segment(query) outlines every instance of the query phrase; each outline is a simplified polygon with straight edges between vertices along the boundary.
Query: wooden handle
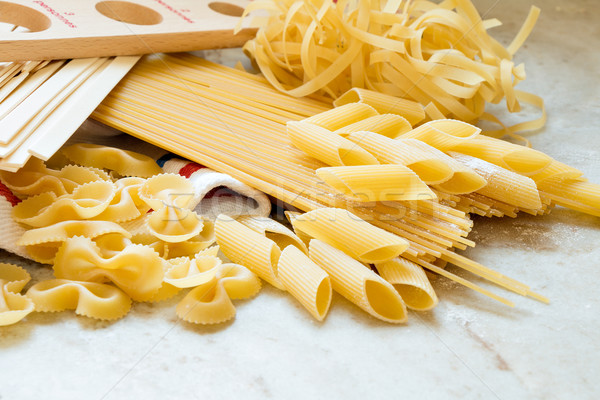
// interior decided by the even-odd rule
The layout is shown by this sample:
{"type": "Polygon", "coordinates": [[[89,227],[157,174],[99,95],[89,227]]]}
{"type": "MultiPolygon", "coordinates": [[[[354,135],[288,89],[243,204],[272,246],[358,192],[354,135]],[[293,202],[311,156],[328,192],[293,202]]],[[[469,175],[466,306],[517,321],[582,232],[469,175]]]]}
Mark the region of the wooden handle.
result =
{"type": "Polygon", "coordinates": [[[249,0],[144,0],[122,1],[78,0],[14,0],[0,2],[0,21],[27,28],[30,32],[0,32],[0,61],[42,60],[148,54],[158,52],[175,52],[217,48],[238,47],[254,36],[256,30],[248,27],[246,20],[242,29],[236,36],[232,32],[249,0]]]}

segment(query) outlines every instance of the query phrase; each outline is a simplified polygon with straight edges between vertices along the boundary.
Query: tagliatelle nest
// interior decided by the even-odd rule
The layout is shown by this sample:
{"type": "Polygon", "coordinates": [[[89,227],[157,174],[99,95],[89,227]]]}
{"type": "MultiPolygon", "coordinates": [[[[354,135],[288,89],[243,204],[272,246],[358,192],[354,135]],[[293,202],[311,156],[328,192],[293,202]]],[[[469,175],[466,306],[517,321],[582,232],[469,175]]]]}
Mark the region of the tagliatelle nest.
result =
{"type": "MultiPolygon", "coordinates": [[[[244,16],[255,11],[268,12],[269,17],[255,17],[252,23],[260,27],[255,39],[246,42],[244,50],[272,85],[281,91],[297,97],[317,94],[337,98],[354,86],[420,102],[431,119],[454,118],[473,123],[482,118],[500,123],[494,116],[484,112],[486,102],[497,103],[506,98],[508,111],[515,112],[520,110],[519,100],[534,104],[543,108],[543,101],[537,96],[516,90],[515,85],[526,78],[523,64],[515,65],[512,58],[530,33],[539,15],[539,9],[533,6],[524,24],[510,45],[506,48],[488,34],[487,30],[502,24],[496,19],[482,20],[470,0],[449,0],[438,3],[420,0],[358,1],[341,0],[337,2],[330,0],[259,0],[251,3],[245,11],[244,16]]],[[[530,121],[492,133],[497,135],[542,127],[545,121],[545,113],[538,120],[530,121]]]]}

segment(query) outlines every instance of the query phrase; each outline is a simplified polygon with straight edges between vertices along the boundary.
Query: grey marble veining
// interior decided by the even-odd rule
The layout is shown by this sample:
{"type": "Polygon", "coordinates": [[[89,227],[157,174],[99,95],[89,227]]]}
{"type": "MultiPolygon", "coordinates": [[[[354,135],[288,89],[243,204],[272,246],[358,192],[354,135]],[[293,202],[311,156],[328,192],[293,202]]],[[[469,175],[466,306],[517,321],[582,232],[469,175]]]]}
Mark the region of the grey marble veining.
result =
{"type": "MultiPolygon", "coordinates": [[[[43,392],[43,398],[68,398],[117,399],[141,397],[151,399],[308,398],[349,398],[512,399],[597,399],[600,395],[600,323],[598,319],[600,271],[600,219],[559,208],[546,217],[520,216],[516,219],[477,219],[471,237],[479,244],[466,252],[469,257],[525,282],[552,299],[550,306],[502,292],[517,304],[513,310],[442,278],[432,279],[441,301],[435,311],[410,314],[408,324],[393,327],[369,317],[337,295],[325,323],[317,323],[292,297],[266,286],[256,299],[236,302],[237,314],[235,321],[217,327],[198,327],[177,320],[173,308],[181,296],[159,304],[136,304],[127,318],[111,323],[93,321],[70,313],[32,314],[20,324],[0,329],[0,399],[29,399],[43,392]]],[[[537,28],[515,59],[525,62],[528,78],[518,86],[544,97],[549,115],[547,127],[529,137],[534,147],[584,171],[591,181],[600,182],[600,12],[595,1],[550,1],[537,2],[543,10],[537,28]]],[[[503,27],[493,29],[495,36],[508,43],[524,19],[530,2],[513,0],[475,1],[481,12],[506,22],[503,27]]],[[[2,252],[2,260],[26,265],[37,280],[51,276],[50,271],[2,252]]],[[[241,56],[240,50],[205,53],[210,58],[229,63],[241,56]]],[[[526,107],[521,114],[506,119],[526,118],[536,111],[526,107]]]]}

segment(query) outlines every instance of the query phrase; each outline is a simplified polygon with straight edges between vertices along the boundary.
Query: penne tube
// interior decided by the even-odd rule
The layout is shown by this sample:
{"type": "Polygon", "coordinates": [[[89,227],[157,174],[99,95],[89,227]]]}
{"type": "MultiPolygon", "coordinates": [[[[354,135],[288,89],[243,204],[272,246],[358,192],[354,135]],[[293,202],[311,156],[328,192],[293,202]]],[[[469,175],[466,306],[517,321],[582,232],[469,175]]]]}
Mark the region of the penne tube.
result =
{"type": "Polygon", "coordinates": [[[377,318],[390,323],[401,323],[406,321],[407,317],[405,303],[393,286],[368,268],[345,253],[317,239],[312,239],[309,245],[309,253],[311,260],[325,270],[330,276],[333,289],[347,299],[368,313],[377,318]]]}
{"type": "Polygon", "coordinates": [[[294,246],[306,254],[308,254],[308,250],[304,242],[291,230],[282,224],[268,217],[258,217],[246,215],[235,218],[237,221],[258,233],[272,240],[276,243],[281,251],[290,245],[294,246]]]}
{"type": "Polygon", "coordinates": [[[290,245],[283,250],[278,265],[278,276],[286,290],[296,298],[311,314],[315,318],[320,322],[324,319],[329,309],[331,303],[332,291],[329,275],[321,268],[316,264],[304,253],[294,246],[290,245]]]}
{"type": "Polygon", "coordinates": [[[381,277],[393,285],[404,301],[407,307],[414,310],[423,311],[429,310],[435,307],[438,302],[438,298],[422,267],[415,263],[401,257],[383,263],[379,263],[375,265],[381,277]]]}
{"type": "Polygon", "coordinates": [[[535,182],[531,179],[477,158],[458,153],[450,152],[449,154],[456,160],[462,164],[474,170],[487,180],[487,185],[477,191],[480,194],[524,209],[537,210],[542,207],[540,196],[535,182]]]}
{"type": "Polygon", "coordinates": [[[359,104],[361,103],[370,105],[381,114],[391,113],[389,114],[397,114],[407,119],[412,126],[425,119],[425,113],[422,105],[417,102],[362,88],[352,88],[334,101],[334,105],[338,107],[349,104],[355,103],[359,104]]]}
{"type": "Polygon", "coordinates": [[[442,119],[428,122],[416,128],[411,131],[401,135],[400,139],[407,139],[412,138],[420,140],[442,151],[447,151],[478,136],[481,131],[481,129],[473,125],[458,120],[448,119],[442,119]]]}
{"type": "Polygon", "coordinates": [[[410,169],[402,165],[387,164],[385,165],[351,166],[318,168],[316,172],[317,176],[334,189],[356,201],[362,202],[381,201],[400,201],[433,199],[437,198],[431,189],[410,169]]]}
{"type": "Polygon", "coordinates": [[[383,262],[396,257],[408,249],[409,243],[400,237],[374,226],[346,210],[334,208],[321,208],[298,216],[291,220],[294,228],[313,238],[318,239],[346,252],[355,258],[363,262],[370,263],[383,262]]]}
{"type": "Polygon", "coordinates": [[[378,112],[370,105],[359,103],[351,103],[325,111],[310,117],[303,119],[302,122],[310,123],[331,131],[334,131],[350,124],[378,115],[378,112]]]}
{"type": "Polygon", "coordinates": [[[321,161],[330,166],[380,164],[375,157],[354,143],[326,129],[314,124],[302,121],[298,122],[291,121],[287,123],[287,133],[293,145],[308,155],[321,161]]]}
{"type": "Polygon", "coordinates": [[[426,184],[435,184],[444,182],[452,178],[453,171],[448,165],[448,156],[436,149],[414,139],[398,140],[394,140],[372,132],[363,131],[351,133],[347,138],[375,156],[380,163],[385,164],[398,164],[406,166],[416,173],[426,184]],[[413,142],[418,142],[416,146],[413,142]],[[423,146],[418,146],[419,142],[423,146]]]}
{"type": "Polygon", "coordinates": [[[222,214],[217,217],[215,225],[215,235],[221,250],[232,262],[243,265],[269,283],[278,288],[284,290],[283,286],[277,277],[277,264],[281,252],[277,245],[271,240],[229,217],[222,214]]]}
{"type": "Polygon", "coordinates": [[[332,133],[334,133],[346,137],[353,132],[366,131],[372,132],[393,139],[413,129],[411,125],[406,118],[396,114],[381,114],[361,120],[338,129],[332,133]]]}

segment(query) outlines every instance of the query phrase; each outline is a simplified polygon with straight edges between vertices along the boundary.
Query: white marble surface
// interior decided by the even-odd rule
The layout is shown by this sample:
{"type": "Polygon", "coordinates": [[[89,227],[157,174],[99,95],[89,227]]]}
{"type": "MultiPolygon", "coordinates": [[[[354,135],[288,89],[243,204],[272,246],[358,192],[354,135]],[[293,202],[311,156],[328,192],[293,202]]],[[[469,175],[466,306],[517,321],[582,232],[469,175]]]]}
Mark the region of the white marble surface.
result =
{"type": "MultiPolygon", "coordinates": [[[[513,310],[440,278],[433,281],[442,302],[432,313],[411,313],[407,325],[391,326],[370,318],[336,295],[330,314],[323,324],[316,323],[291,297],[266,287],[257,298],[236,303],[238,314],[234,322],[216,327],[199,327],[177,321],[173,309],[179,297],[160,304],[136,304],[127,317],[114,323],[96,322],[67,312],[56,314],[33,314],[16,326],[0,328],[0,399],[69,398],[118,399],[142,397],[147,399],[264,398],[392,398],[485,399],[597,399],[600,395],[600,323],[598,318],[600,271],[600,219],[557,208],[549,217],[521,216],[517,219],[477,219],[472,237],[479,245],[466,253],[476,260],[526,282],[552,299],[550,306],[507,294],[518,305],[513,310]]],[[[546,129],[531,136],[534,147],[583,170],[591,181],[600,182],[600,11],[594,1],[551,1],[538,1],[543,11],[537,28],[516,59],[525,62],[529,78],[519,86],[544,96],[550,117],[546,129]]],[[[507,43],[526,15],[529,0],[476,1],[481,12],[506,22],[495,34],[507,43]]],[[[49,271],[2,252],[1,260],[25,264],[37,279],[51,276],[49,271]]]]}

